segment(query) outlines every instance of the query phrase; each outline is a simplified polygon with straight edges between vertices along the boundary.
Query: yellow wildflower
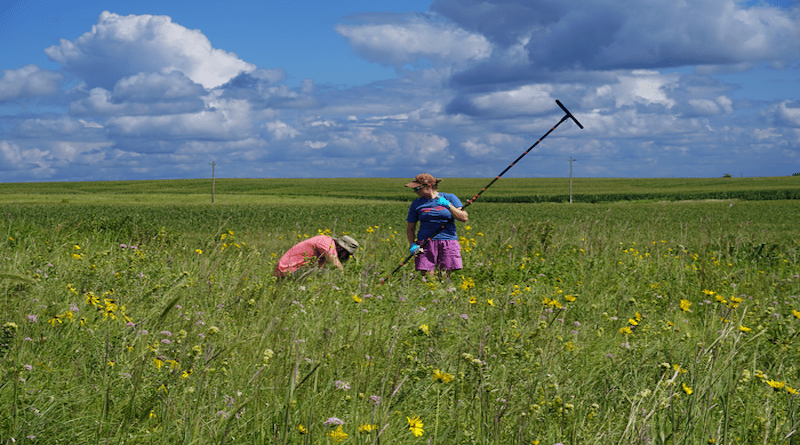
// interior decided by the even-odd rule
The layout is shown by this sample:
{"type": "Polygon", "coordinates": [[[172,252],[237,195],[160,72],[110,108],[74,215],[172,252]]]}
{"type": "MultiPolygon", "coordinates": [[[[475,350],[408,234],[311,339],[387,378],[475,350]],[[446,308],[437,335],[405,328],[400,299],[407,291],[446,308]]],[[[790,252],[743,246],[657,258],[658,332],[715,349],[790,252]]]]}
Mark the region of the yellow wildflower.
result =
{"type": "Polygon", "coordinates": [[[374,424],[363,424],[359,427],[358,431],[365,434],[368,434],[374,431],[378,431],[378,425],[374,424]]]}
{"type": "Polygon", "coordinates": [[[439,370],[441,369],[436,369],[433,373],[433,379],[444,383],[448,383],[453,380],[453,376],[447,373],[444,373],[439,370]]]}
{"type": "Polygon", "coordinates": [[[406,417],[409,424],[409,430],[413,433],[415,437],[421,437],[424,432],[423,427],[423,423],[418,415],[412,418],[406,417]]]}
{"type": "Polygon", "coordinates": [[[338,443],[346,439],[349,436],[343,430],[342,425],[340,425],[335,429],[330,431],[326,434],[332,439],[334,443],[338,443]]]}
{"type": "Polygon", "coordinates": [[[773,379],[765,381],[767,384],[774,389],[777,390],[783,389],[785,387],[786,383],[785,381],[780,381],[772,380],[773,379]]]}

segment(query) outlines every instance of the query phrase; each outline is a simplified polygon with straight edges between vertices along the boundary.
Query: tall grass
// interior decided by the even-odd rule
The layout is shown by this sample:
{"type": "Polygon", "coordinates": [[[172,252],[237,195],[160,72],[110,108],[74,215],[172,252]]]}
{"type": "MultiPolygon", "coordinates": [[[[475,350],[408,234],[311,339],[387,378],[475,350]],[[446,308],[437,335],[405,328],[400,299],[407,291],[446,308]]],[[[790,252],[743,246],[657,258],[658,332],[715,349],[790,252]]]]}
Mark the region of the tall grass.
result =
{"type": "Polygon", "coordinates": [[[5,217],[0,226],[0,313],[4,317],[0,348],[0,432],[3,443],[288,443],[537,443],[541,444],[638,443],[792,443],[798,427],[800,281],[797,225],[800,204],[787,201],[585,205],[484,204],[470,208],[470,222],[458,227],[466,267],[449,280],[424,280],[408,266],[379,284],[406,254],[405,204],[243,206],[2,206],[5,217]],[[280,282],[271,276],[277,257],[296,241],[319,233],[350,234],[362,243],[362,251],[340,271],[324,269],[280,282]]]}

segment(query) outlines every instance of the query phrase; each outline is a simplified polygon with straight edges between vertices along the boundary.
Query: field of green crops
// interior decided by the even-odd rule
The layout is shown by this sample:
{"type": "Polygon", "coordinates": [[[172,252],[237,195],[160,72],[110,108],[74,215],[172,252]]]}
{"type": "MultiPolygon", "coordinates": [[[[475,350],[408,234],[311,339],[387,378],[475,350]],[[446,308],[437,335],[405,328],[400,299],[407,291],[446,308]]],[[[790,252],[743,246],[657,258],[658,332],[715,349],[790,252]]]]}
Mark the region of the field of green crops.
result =
{"type": "MultiPolygon", "coordinates": [[[[188,191],[186,182],[139,183],[1,184],[0,195],[0,443],[85,444],[605,444],[794,443],[800,426],[800,225],[800,199],[541,203],[483,201],[484,197],[548,195],[535,180],[519,180],[520,190],[502,181],[467,209],[471,220],[458,226],[465,268],[446,279],[422,279],[409,264],[389,275],[406,258],[405,217],[412,195],[394,180],[328,182],[292,179],[293,191],[261,192],[264,182],[230,190],[218,179],[214,205],[207,190],[188,191]],[[326,269],[279,282],[271,274],[278,257],[297,241],[320,233],[353,236],[363,247],[342,271],[326,269]]],[[[452,180],[453,190],[465,200],[486,184],[476,180],[452,180]]],[[[723,190],[743,177],[704,180],[723,190]]],[[[645,183],[630,179],[613,187],[626,193],[645,183]]],[[[776,178],[763,189],[779,190],[785,178],[776,178]]],[[[649,194],[670,186],[653,180],[649,194]]],[[[738,192],[759,190],[753,182],[738,192]]]]}
{"type": "MultiPolygon", "coordinates": [[[[211,203],[213,194],[214,203],[221,204],[316,202],[351,200],[369,200],[406,202],[410,196],[404,185],[410,178],[318,178],[314,179],[215,179],[124,181],[56,183],[12,183],[0,184],[0,203],[113,203],[138,204],[211,203]]],[[[712,199],[765,200],[800,199],[800,176],[785,177],[709,178],[616,179],[612,178],[573,178],[572,185],[573,202],[670,201],[712,199]]],[[[480,202],[520,202],[524,203],[555,202],[570,202],[570,182],[568,178],[501,178],[475,201],[480,202]]],[[[442,181],[442,188],[459,196],[463,202],[475,197],[493,178],[453,178],[442,181]]]]}

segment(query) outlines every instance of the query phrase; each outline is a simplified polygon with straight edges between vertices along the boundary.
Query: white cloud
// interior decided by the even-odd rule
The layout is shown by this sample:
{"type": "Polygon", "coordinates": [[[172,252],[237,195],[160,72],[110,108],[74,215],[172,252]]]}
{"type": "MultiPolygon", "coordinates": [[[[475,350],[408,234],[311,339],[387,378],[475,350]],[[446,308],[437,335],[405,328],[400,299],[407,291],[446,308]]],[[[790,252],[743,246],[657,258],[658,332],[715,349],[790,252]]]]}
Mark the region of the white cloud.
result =
{"type": "Polygon", "coordinates": [[[36,179],[48,178],[57,171],[51,167],[52,162],[47,159],[49,154],[48,150],[41,150],[37,148],[23,149],[17,144],[11,141],[0,140],[0,157],[3,161],[7,170],[23,170],[27,174],[36,179]],[[31,166],[37,166],[32,169],[31,166]]]}
{"type": "Polygon", "coordinates": [[[109,142],[85,142],[63,141],[53,141],[48,144],[49,152],[52,157],[60,162],[77,162],[90,165],[99,162],[105,158],[105,152],[102,150],[113,144],[109,142]]]}
{"type": "Polygon", "coordinates": [[[112,145],[107,142],[88,142],[58,141],[40,142],[35,145],[22,145],[13,141],[0,141],[0,157],[6,165],[29,171],[37,178],[46,178],[57,172],[56,167],[62,167],[74,163],[93,165],[105,158],[104,149],[112,145]],[[38,166],[31,170],[32,165],[38,166]]]}
{"type": "Polygon", "coordinates": [[[102,115],[106,116],[135,115],[154,115],[186,113],[204,110],[205,105],[202,99],[206,92],[200,85],[193,82],[178,72],[173,72],[165,75],[158,73],[141,73],[118,81],[112,91],[98,87],[90,90],[88,96],[70,104],[70,112],[75,115],[102,115]]]}
{"type": "Polygon", "coordinates": [[[44,151],[37,148],[23,150],[16,142],[3,140],[0,143],[0,154],[6,164],[23,164],[28,163],[33,164],[44,165],[45,164],[44,159],[49,153],[48,151],[44,151]]]}
{"type": "Polygon", "coordinates": [[[718,105],[722,108],[725,113],[732,113],[733,111],[733,101],[729,98],[725,96],[718,96],[715,100],[718,105]]]}
{"type": "Polygon", "coordinates": [[[288,139],[286,138],[292,139],[296,137],[301,134],[300,131],[290,126],[283,122],[276,120],[277,121],[269,122],[265,123],[265,127],[273,136],[277,140],[288,139]]]}
{"type": "Polygon", "coordinates": [[[318,149],[326,147],[328,144],[327,142],[307,141],[303,143],[310,148],[314,149],[318,149]]]}
{"type": "Polygon", "coordinates": [[[521,148],[528,143],[519,137],[501,133],[487,133],[489,134],[471,137],[464,141],[461,145],[470,156],[481,159],[486,159],[489,157],[495,157],[501,154],[504,148],[512,147],[517,148],[521,148]]]}
{"type": "Polygon", "coordinates": [[[59,44],[44,49],[50,59],[60,63],[65,70],[85,79],[90,86],[100,86],[109,89],[119,80],[142,72],[168,74],[174,71],[180,71],[193,81],[209,89],[223,84],[242,72],[249,72],[256,69],[255,65],[240,60],[235,54],[213,48],[209,40],[198,30],[191,30],[172,22],[169,16],[137,15],[122,16],[105,11],[99,16],[97,25],[74,41],[61,39],[59,44]]]}
{"type": "Polygon", "coordinates": [[[779,116],[789,122],[796,127],[800,127],[800,107],[789,108],[787,105],[788,102],[784,101],[779,105],[778,110],[779,116]]]}
{"type": "Polygon", "coordinates": [[[753,130],[753,137],[759,141],[772,138],[781,137],[782,135],[775,132],[776,128],[772,128],[760,129],[757,128],[753,130]]]}
{"type": "Polygon", "coordinates": [[[151,139],[192,139],[239,140],[249,138],[253,130],[253,123],[249,117],[250,113],[250,108],[246,101],[234,101],[218,100],[215,108],[195,113],[189,113],[153,116],[117,116],[109,118],[106,122],[106,127],[114,136],[131,137],[151,139]]]}
{"type": "Polygon", "coordinates": [[[721,107],[717,103],[717,102],[711,99],[690,99],[688,102],[694,109],[697,114],[704,115],[713,115],[720,114],[722,111],[721,107]]]}
{"type": "Polygon", "coordinates": [[[536,84],[534,85],[527,85],[513,90],[501,91],[481,95],[472,99],[473,105],[482,110],[490,110],[491,114],[498,115],[539,114],[557,108],[554,99],[551,94],[554,89],[549,85],[536,84]]]}
{"type": "Polygon", "coordinates": [[[494,147],[490,146],[484,143],[480,142],[478,138],[471,138],[461,144],[462,146],[469,155],[475,158],[480,158],[489,155],[498,155],[498,150],[494,147]]]}
{"type": "Polygon", "coordinates": [[[350,121],[351,126],[340,132],[330,134],[330,145],[335,146],[351,154],[358,155],[368,154],[373,155],[399,152],[400,148],[397,136],[393,133],[366,126],[360,126],[354,121],[350,121]]]}
{"type": "Polygon", "coordinates": [[[17,130],[18,135],[26,137],[55,137],[70,136],[85,128],[79,121],[71,119],[68,115],[62,115],[56,118],[38,118],[26,119],[19,123],[17,130]]]}
{"type": "Polygon", "coordinates": [[[52,95],[58,92],[63,75],[52,71],[43,70],[33,63],[16,70],[2,70],[2,75],[0,78],[0,102],[11,100],[17,98],[31,97],[52,95]]]}
{"type": "Polygon", "coordinates": [[[78,119],[78,122],[85,128],[94,128],[99,129],[104,128],[103,125],[93,121],[87,121],[82,119],[78,119]]]}
{"type": "Polygon", "coordinates": [[[166,74],[158,73],[141,73],[119,80],[114,87],[113,92],[115,100],[122,101],[148,102],[166,100],[172,100],[188,98],[195,98],[204,93],[203,89],[196,83],[190,80],[181,72],[174,71],[166,74]]]}
{"type": "Polygon", "coordinates": [[[492,46],[486,38],[478,34],[468,32],[449,24],[424,22],[419,19],[406,23],[351,25],[340,25],[335,28],[338,33],[347,38],[359,53],[371,61],[400,68],[407,64],[414,63],[421,57],[443,65],[460,65],[469,61],[478,61],[486,58],[492,53],[492,46]]]}
{"type": "Polygon", "coordinates": [[[410,133],[406,136],[404,149],[412,155],[417,162],[422,165],[426,165],[430,164],[437,165],[446,163],[453,159],[453,156],[448,154],[449,141],[445,138],[434,134],[426,133],[410,133]]]}
{"type": "Polygon", "coordinates": [[[674,99],[670,98],[667,94],[667,90],[674,88],[677,84],[679,78],[679,74],[661,74],[657,71],[643,70],[636,70],[627,75],[621,75],[617,77],[618,83],[611,86],[617,107],[639,103],[647,105],[654,104],[662,105],[668,108],[673,107],[676,103],[674,99]]]}

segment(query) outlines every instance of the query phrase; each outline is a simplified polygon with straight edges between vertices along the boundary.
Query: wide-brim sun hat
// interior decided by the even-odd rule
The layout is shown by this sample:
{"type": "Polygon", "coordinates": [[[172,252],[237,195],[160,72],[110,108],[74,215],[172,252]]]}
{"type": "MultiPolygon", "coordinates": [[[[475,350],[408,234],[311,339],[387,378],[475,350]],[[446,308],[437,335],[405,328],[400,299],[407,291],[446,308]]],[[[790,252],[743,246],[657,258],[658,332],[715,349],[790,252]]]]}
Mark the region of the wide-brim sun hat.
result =
{"type": "Polygon", "coordinates": [[[351,237],[345,235],[334,239],[339,246],[340,246],[350,253],[350,255],[354,255],[360,246],[356,240],[351,237]]]}
{"type": "Polygon", "coordinates": [[[414,188],[422,186],[427,185],[433,186],[439,183],[441,180],[436,178],[428,173],[421,173],[415,177],[413,181],[406,184],[406,187],[414,188]]]}

